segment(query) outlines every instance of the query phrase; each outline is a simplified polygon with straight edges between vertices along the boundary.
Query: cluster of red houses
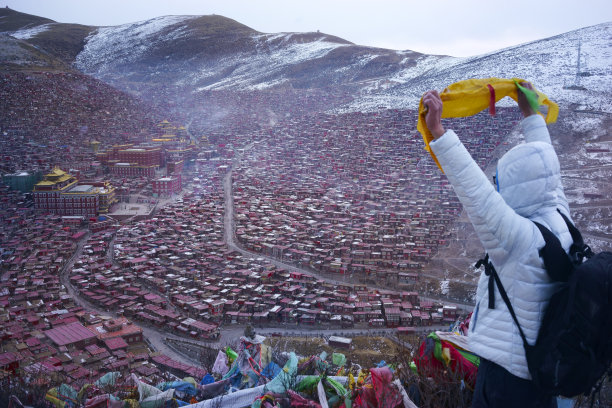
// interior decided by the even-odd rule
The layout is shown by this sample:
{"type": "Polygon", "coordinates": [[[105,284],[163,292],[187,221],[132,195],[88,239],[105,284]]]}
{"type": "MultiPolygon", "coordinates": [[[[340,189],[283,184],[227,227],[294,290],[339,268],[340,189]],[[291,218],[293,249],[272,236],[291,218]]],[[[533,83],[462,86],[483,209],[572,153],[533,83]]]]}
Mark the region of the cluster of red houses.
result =
{"type": "Polygon", "coordinates": [[[97,145],[108,146],[126,143],[131,140],[140,140],[143,136],[141,131],[155,128],[155,124],[161,120],[154,112],[134,99],[93,78],[72,72],[5,72],[0,74],[0,99],[4,102],[0,107],[0,128],[4,134],[2,138],[2,170],[11,172],[22,170],[34,171],[40,169],[44,174],[56,166],[66,171],[78,169],[84,177],[91,178],[102,175],[102,170],[94,156],[97,145]]]}
{"type": "MultiPolygon", "coordinates": [[[[349,275],[359,282],[409,286],[417,278],[419,269],[435,255],[440,245],[445,245],[461,206],[446,179],[423,149],[423,141],[414,131],[415,114],[405,111],[384,111],[376,115],[357,113],[291,119],[275,126],[273,135],[263,141],[257,141],[244,151],[239,165],[233,171],[236,232],[238,240],[247,249],[322,272],[349,275]]],[[[495,119],[483,114],[465,120],[454,120],[453,124],[476,160],[483,164],[490,160],[491,153],[517,122],[518,116],[514,110],[502,110],[495,119]]]]}
{"type": "MultiPolygon", "coordinates": [[[[161,120],[154,110],[97,80],[76,73],[22,72],[0,74],[0,99],[5,102],[0,108],[0,127],[3,137],[1,141],[0,171],[17,175],[25,172],[47,174],[58,168],[82,182],[101,182],[106,173],[110,173],[110,184],[105,190],[117,188],[118,195],[124,196],[147,187],[152,194],[166,196],[178,193],[182,190],[182,166],[185,161],[195,159],[197,153],[184,128],[174,128],[169,122],[161,120]],[[133,183],[137,179],[144,179],[145,183],[133,183]],[[160,171],[166,165],[167,171],[160,171]]],[[[41,210],[51,210],[62,215],[98,215],[97,205],[90,208],[83,205],[81,196],[88,191],[77,191],[73,189],[72,193],[80,193],[77,202],[72,202],[72,196],[62,195],[68,202],[60,209],[51,204],[41,204],[41,210]]],[[[39,174],[35,182],[40,182],[42,178],[39,174]]],[[[102,213],[108,212],[102,204],[102,213]]]]}
{"type": "MultiPolygon", "coordinates": [[[[98,259],[79,259],[72,272],[71,280],[75,288],[91,302],[134,319],[196,337],[215,337],[220,325],[237,323],[241,324],[274,325],[285,323],[315,324],[335,327],[350,326],[357,324],[395,327],[401,325],[422,325],[453,321],[457,316],[457,309],[420,301],[417,292],[372,290],[363,285],[329,283],[315,278],[307,274],[285,271],[262,259],[250,259],[227,249],[224,240],[223,208],[224,202],[220,184],[221,168],[217,167],[217,183],[208,193],[188,193],[179,201],[162,209],[153,217],[119,229],[113,243],[114,265],[104,255],[109,249],[101,242],[97,244],[98,259]]],[[[85,247],[86,252],[96,249],[85,247]]]]}
{"type": "MultiPolygon", "coordinates": [[[[76,383],[101,370],[131,369],[144,375],[156,375],[159,366],[199,376],[195,367],[184,367],[149,350],[135,321],[198,338],[216,338],[222,325],[251,323],[257,325],[306,324],[324,327],[425,325],[455,321],[459,310],[420,299],[414,289],[420,267],[434,256],[449,234],[449,226],[460,209],[444,178],[434,167],[415,131],[415,112],[400,111],[302,116],[302,107],[311,112],[346,99],[307,91],[298,99],[290,91],[271,94],[218,92],[213,97],[223,105],[202,104],[203,113],[192,124],[193,133],[203,135],[204,150],[197,152],[185,130],[182,142],[162,128],[155,141],[141,131],[153,127],[147,112],[138,111],[124,95],[100,89],[104,85],[76,74],[14,74],[1,75],[0,93],[11,100],[2,116],[4,164],[10,172],[23,168],[50,170],[54,166],[77,169],[86,177],[98,177],[106,166],[112,171],[118,198],[148,183],[149,174],[120,173],[129,168],[167,165],[167,178],[182,177],[183,158],[197,158],[188,193],[173,204],[159,209],[152,218],[134,222],[115,231],[104,225],[86,233],[78,222],[20,205],[10,191],[0,188],[0,199],[11,204],[0,211],[1,284],[0,301],[1,337],[0,369],[57,370],[76,383]],[[245,248],[312,270],[344,275],[346,283],[330,283],[304,273],[286,271],[261,258],[248,258],[228,249],[224,240],[224,200],[221,180],[232,165],[236,236],[245,248]],[[114,312],[123,317],[112,319],[80,307],[63,285],[67,284],[97,309],[114,312]],[[62,116],[52,108],[70,98],[75,110],[62,116]],[[223,125],[213,129],[207,121],[222,111],[228,113],[223,125]],[[374,290],[365,284],[373,281],[395,286],[398,290],[374,290]],[[265,94],[275,108],[272,114],[261,104],[260,96],[265,94]],[[82,125],[91,121],[87,114],[94,115],[95,128],[82,125]],[[284,107],[287,116],[273,114],[284,107]],[[245,106],[251,114],[237,113],[245,106]],[[62,271],[73,259],[74,267],[62,271]],[[121,177],[126,188],[119,187],[121,177]]],[[[493,121],[484,115],[454,124],[474,156],[482,163],[518,118],[518,112],[502,110],[493,121]]],[[[150,191],[168,195],[181,189],[174,180],[160,180],[150,191]]]]}
{"type": "Polygon", "coordinates": [[[77,251],[77,243],[88,236],[81,258],[98,256],[106,258],[106,244],[113,235],[113,230],[88,233],[80,222],[74,223],[74,218],[38,213],[31,207],[20,206],[23,194],[0,186],[0,272],[1,276],[0,299],[0,378],[12,378],[19,374],[29,374],[44,382],[53,380],[56,373],[65,382],[78,386],[91,381],[108,371],[129,370],[155,381],[166,371],[173,371],[176,375],[200,377],[205,374],[203,369],[182,364],[149,349],[143,337],[142,329],[126,317],[113,318],[82,308],[70,294],[61,278],[63,269],[77,251]]]}

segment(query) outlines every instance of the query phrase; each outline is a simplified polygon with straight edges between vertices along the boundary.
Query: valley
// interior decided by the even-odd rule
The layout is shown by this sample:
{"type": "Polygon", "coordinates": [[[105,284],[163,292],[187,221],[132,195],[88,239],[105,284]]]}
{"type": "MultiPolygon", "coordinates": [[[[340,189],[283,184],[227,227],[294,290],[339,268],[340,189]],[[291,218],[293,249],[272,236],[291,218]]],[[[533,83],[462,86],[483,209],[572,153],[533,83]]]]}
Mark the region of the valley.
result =
{"type": "MultiPolygon", "coordinates": [[[[612,249],[612,178],[610,22],[474,57],[460,58],[361,46],[326,33],[262,33],[223,16],[165,16],[118,26],[99,27],[62,23],[0,8],[0,253],[0,333],[3,359],[33,375],[43,369],[77,384],[112,369],[136,372],[152,381],[166,375],[204,377],[202,349],[230,345],[248,326],[275,337],[280,333],[302,337],[381,335],[391,338],[401,331],[423,333],[452,326],[468,316],[475,302],[475,288],[481,272],[473,266],[483,255],[482,247],[446,176],[437,168],[416,129],[418,104],[421,94],[470,77],[526,77],[560,106],[559,121],[549,125],[573,219],[595,252],[612,249]],[[581,56],[589,62],[575,71],[581,56]]],[[[445,127],[453,129],[486,175],[494,175],[498,158],[523,140],[518,126],[522,117],[513,100],[498,101],[495,117],[485,111],[467,118],[444,119],[445,127]]]]}

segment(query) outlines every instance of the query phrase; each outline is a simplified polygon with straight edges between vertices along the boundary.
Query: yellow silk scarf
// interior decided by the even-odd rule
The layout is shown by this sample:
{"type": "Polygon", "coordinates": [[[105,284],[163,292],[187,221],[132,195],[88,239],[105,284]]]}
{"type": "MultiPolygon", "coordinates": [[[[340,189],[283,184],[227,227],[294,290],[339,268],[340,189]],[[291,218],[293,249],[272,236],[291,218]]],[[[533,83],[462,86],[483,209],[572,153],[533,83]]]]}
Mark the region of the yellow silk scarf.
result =
{"type": "MultiPolygon", "coordinates": [[[[450,84],[440,95],[443,105],[442,118],[466,117],[474,115],[489,107],[494,115],[494,104],[501,99],[508,96],[518,102],[518,93],[517,83],[526,82],[525,80],[517,78],[510,79],[496,78],[486,78],[482,79],[469,79],[450,84]]],[[[423,137],[425,144],[425,149],[429,151],[441,171],[442,169],[436,157],[430,148],[429,143],[434,139],[425,122],[426,110],[421,97],[419,105],[419,115],[417,129],[423,137]]],[[[549,100],[547,96],[534,89],[537,95],[539,105],[545,105],[549,108],[545,118],[546,123],[555,122],[558,116],[559,109],[557,104],[549,100]]]]}

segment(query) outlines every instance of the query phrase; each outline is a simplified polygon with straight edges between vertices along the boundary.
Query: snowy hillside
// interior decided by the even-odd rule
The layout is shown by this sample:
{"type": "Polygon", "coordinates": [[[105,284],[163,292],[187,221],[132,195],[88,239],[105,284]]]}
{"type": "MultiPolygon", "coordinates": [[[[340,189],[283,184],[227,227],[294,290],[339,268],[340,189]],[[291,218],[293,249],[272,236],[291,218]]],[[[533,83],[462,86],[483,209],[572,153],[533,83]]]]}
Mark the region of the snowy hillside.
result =
{"type": "Polygon", "coordinates": [[[48,30],[54,23],[44,24],[29,28],[22,29],[11,33],[11,36],[18,39],[26,40],[30,39],[35,36],[48,30]]]}
{"type": "Polygon", "coordinates": [[[27,42],[20,39],[5,35],[0,34],[0,54],[3,58],[0,58],[0,70],[6,69],[27,67],[31,69],[51,69],[69,70],[68,66],[58,59],[33,46],[27,42]]]}
{"type": "MultiPolygon", "coordinates": [[[[334,50],[348,45],[329,41],[324,38],[320,38],[313,41],[303,42],[292,42],[291,39],[295,34],[261,34],[252,36],[255,48],[255,52],[242,53],[230,58],[223,60],[216,70],[224,70],[235,66],[230,75],[218,81],[202,87],[197,90],[210,89],[236,88],[243,89],[263,89],[282,84],[286,80],[282,72],[289,66],[324,57],[334,50]]],[[[187,83],[197,83],[208,78],[211,73],[205,72],[198,72],[187,79],[187,83]]]]}
{"type": "Polygon", "coordinates": [[[194,18],[193,16],[166,16],[145,21],[117,26],[99,28],[88,37],[84,50],[78,55],[75,64],[77,68],[87,73],[93,72],[102,73],[112,70],[114,66],[135,62],[141,58],[153,47],[157,44],[172,41],[184,34],[185,28],[181,23],[194,18]]]}
{"type": "Polygon", "coordinates": [[[338,110],[343,111],[370,111],[386,108],[414,108],[423,92],[428,89],[443,89],[446,85],[462,79],[478,77],[521,77],[529,80],[563,107],[611,111],[612,73],[612,23],[606,23],[482,55],[465,58],[425,55],[410,51],[397,51],[360,46],[325,33],[261,33],[230,19],[220,16],[169,16],[113,27],[81,27],[65,34],[66,25],[37,17],[20,15],[26,24],[7,33],[54,54],[63,52],[63,60],[70,62],[79,70],[127,91],[141,90],[160,85],[175,88],[179,94],[190,94],[208,90],[239,90],[244,91],[280,88],[302,89],[348,87],[354,96],[354,101],[338,110]],[[577,76],[578,48],[580,43],[581,76],[577,76]],[[66,44],[59,44],[61,38],[66,44]]]}
{"type": "MultiPolygon", "coordinates": [[[[292,33],[262,34],[250,29],[234,32],[235,28],[201,37],[197,36],[192,16],[169,16],[138,23],[98,29],[89,36],[83,51],[76,57],[75,66],[84,72],[120,86],[123,80],[144,82],[161,81],[194,91],[219,89],[254,90],[286,86],[301,88],[349,85],[357,89],[355,101],[340,110],[347,111],[369,111],[381,108],[413,108],[424,91],[431,88],[442,89],[450,83],[472,77],[521,77],[531,80],[545,93],[551,95],[563,106],[581,106],[585,109],[600,108],[610,112],[612,64],[611,22],[473,57],[463,58],[423,55],[410,51],[395,51],[358,46],[335,37],[319,33],[292,33]],[[198,37],[199,43],[190,45],[191,53],[178,55],[176,44],[198,37]],[[577,76],[578,47],[580,43],[581,76],[577,76]],[[578,85],[585,90],[566,89],[573,85],[578,85]]],[[[201,17],[198,24],[209,25],[208,17],[201,17]]]]}
{"type": "Polygon", "coordinates": [[[373,110],[382,105],[392,108],[414,108],[423,93],[429,89],[443,90],[446,85],[463,79],[474,78],[500,77],[504,78],[517,77],[530,80],[541,90],[563,106],[574,105],[583,109],[594,109],[612,112],[610,101],[612,96],[612,23],[605,23],[545,39],[508,48],[484,55],[466,58],[449,58],[440,59],[429,56],[423,56],[417,60],[416,67],[401,71],[388,79],[395,85],[384,89],[377,88],[365,89],[362,96],[346,109],[349,110],[373,110]],[[577,78],[578,47],[580,43],[581,75],[577,78]],[[574,85],[582,86],[585,90],[573,90],[565,88],[574,85]]]}
{"type": "Polygon", "coordinates": [[[413,59],[421,54],[409,51],[401,53],[388,50],[357,46],[339,38],[321,33],[289,33],[267,34],[259,33],[231,20],[218,16],[168,16],[142,22],[114,27],[99,28],[90,34],[81,53],[76,58],[75,65],[78,69],[95,77],[121,85],[122,80],[127,78],[141,82],[155,80],[195,90],[232,89],[237,90],[254,90],[287,85],[298,88],[319,87],[348,84],[392,75],[413,65],[413,59]],[[223,24],[218,28],[220,18],[223,24]]]}

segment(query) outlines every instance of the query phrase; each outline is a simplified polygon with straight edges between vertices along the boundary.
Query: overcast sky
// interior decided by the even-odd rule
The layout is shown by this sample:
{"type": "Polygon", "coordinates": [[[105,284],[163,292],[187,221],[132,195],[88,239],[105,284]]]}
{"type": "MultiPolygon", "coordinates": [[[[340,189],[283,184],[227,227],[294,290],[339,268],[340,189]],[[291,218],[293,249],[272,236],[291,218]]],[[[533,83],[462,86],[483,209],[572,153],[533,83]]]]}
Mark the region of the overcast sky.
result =
{"type": "Polygon", "coordinates": [[[101,26],[125,24],[164,15],[200,15],[217,14],[231,18],[258,31],[267,33],[319,31],[341,37],[356,44],[400,50],[408,49],[430,54],[443,54],[457,56],[471,56],[559,34],[579,28],[612,21],[612,0],[606,0],[412,0],[172,0],[0,0],[0,4],[19,11],[49,18],[59,22],[101,26]]]}

